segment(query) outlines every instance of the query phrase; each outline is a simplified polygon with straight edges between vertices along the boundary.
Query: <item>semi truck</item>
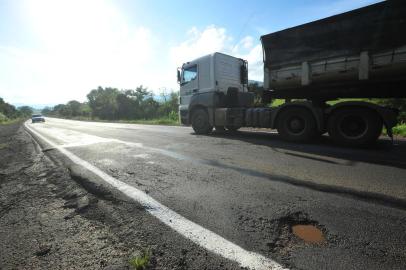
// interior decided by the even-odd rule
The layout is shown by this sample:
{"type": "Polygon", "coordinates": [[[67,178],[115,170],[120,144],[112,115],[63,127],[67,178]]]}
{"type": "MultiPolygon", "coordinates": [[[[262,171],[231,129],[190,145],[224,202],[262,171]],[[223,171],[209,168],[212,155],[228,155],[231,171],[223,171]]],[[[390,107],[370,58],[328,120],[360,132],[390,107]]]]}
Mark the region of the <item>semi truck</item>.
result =
{"type": "Polygon", "coordinates": [[[254,94],[248,90],[248,64],[245,60],[218,52],[184,63],[177,71],[177,78],[180,85],[179,116],[182,125],[191,125],[196,134],[210,134],[213,129],[235,131],[242,127],[248,127],[276,129],[283,139],[295,142],[305,142],[327,133],[335,143],[350,146],[368,145],[376,141],[385,127],[388,135],[392,137],[392,129],[397,123],[398,112],[394,109],[378,105],[370,100],[386,98],[406,98],[406,0],[382,2],[266,35],[260,37],[263,50],[263,91],[261,95],[263,107],[254,106],[254,94]],[[269,105],[275,99],[285,99],[282,105],[273,107],[269,105]],[[328,103],[333,100],[337,101],[333,106],[328,103]]]}

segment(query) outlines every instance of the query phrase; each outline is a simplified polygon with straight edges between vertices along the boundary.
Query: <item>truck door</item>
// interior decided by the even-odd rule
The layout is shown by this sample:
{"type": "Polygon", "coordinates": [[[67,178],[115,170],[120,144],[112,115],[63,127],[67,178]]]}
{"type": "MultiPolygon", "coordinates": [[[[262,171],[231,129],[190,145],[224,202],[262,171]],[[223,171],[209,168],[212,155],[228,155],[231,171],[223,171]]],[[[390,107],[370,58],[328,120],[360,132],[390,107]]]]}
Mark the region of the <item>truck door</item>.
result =
{"type": "Polygon", "coordinates": [[[181,81],[180,94],[181,98],[180,102],[181,107],[186,106],[186,107],[189,105],[191,96],[194,94],[199,92],[198,75],[198,68],[197,64],[191,64],[193,65],[184,66],[182,70],[181,81]]]}

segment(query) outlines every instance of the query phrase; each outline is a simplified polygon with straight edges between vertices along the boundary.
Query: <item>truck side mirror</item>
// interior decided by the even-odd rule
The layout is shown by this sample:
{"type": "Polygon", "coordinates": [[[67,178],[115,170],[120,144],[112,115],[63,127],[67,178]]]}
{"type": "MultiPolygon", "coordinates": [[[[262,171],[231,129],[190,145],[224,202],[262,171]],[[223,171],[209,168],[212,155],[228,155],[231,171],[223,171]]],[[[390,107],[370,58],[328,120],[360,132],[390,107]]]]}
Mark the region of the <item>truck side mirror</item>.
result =
{"type": "Polygon", "coordinates": [[[177,82],[180,83],[181,81],[181,76],[180,71],[181,70],[177,69],[177,82]]]}
{"type": "Polygon", "coordinates": [[[240,66],[240,78],[241,84],[248,84],[248,62],[246,61],[244,61],[243,65],[240,66]]]}

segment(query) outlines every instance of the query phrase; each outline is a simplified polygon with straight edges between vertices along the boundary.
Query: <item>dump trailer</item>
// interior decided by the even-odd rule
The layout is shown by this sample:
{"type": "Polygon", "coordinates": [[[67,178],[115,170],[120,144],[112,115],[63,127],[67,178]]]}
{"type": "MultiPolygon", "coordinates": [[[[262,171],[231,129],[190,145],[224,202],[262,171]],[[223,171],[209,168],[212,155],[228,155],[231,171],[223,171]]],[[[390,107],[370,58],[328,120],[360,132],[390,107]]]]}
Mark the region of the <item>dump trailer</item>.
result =
{"type": "Polygon", "coordinates": [[[178,70],[178,81],[180,85],[180,100],[179,111],[181,123],[185,125],[191,125],[197,134],[209,134],[213,129],[235,131],[242,127],[249,127],[277,129],[282,138],[289,141],[300,142],[309,141],[327,132],[336,143],[351,146],[367,145],[376,141],[385,125],[389,136],[392,136],[392,129],[397,123],[397,111],[371,102],[359,101],[349,101],[337,102],[331,106],[327,101],[345,98],[406,98],[406,36],[403,32],[406,28],[406,1],[397,1],[393,0],[379,3],[281,31],[262,36],[264,72],[264,90],[262,94],[262,103],[266,104],[277,98],[286,100],[283,105],[275,107],[254,107],[254,94],[248,91],[248,62],[242,59],[220,53],[214,53],[185,63],[178,70]]]}

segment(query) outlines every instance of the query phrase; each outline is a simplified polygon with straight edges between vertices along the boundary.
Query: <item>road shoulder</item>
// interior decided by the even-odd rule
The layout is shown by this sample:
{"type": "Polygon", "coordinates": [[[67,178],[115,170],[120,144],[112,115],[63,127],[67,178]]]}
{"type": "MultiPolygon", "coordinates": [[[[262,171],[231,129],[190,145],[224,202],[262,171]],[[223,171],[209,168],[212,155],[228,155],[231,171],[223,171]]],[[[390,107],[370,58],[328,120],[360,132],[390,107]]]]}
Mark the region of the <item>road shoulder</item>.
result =
{"type": "Polygon", "coordinates": [[[237,265],[210,253],[183,238],[151,216],[138,204],[113,196],[107,196],[102,192],[94,192],[84,185],[77,173],[72,178],[68,169],[49,159],[19,124],[1,126],[0,145],[0,225],[1,229],[0,268],[59,269],[75,268],[80,269],[131,269],[129,260],[141,255],[145,250],[150,250],[150,269],[240,269],[237,265]]]}

